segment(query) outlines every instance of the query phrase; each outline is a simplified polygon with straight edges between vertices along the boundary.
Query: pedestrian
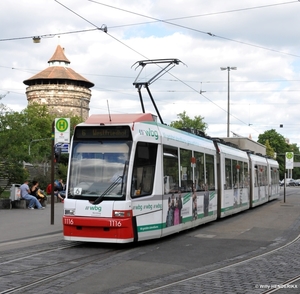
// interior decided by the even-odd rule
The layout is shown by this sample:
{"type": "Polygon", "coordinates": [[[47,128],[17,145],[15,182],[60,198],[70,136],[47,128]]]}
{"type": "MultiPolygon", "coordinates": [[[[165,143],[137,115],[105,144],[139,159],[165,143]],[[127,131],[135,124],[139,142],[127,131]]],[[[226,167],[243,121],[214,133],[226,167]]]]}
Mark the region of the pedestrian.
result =
{"type": "Polygon", "coordinates": [[[28,208],[30,209],[34,209],[35,205],[38,209],[44,209],[40,203],[37,198],[31,195],[30,194],[30,189],[28,185],[29,181],[27,179],[20,187],[21,193],[21,197],[26,200],[29,200],[29,204],[28,208]]]}
{"type": "Polygon", "coordinates": [[[64,190],[65,186],[62,179],[58,179],[60,180],[55,180],[54,185],[54,195],[58,197],[60,199],[62,203],[64,203],[65,193],[66,192],[64,190]]]}
{"type": "Polygon", "coordinates": [[[33,196],[36,197],[43,207],[47,206],[46,205],[47,198],[42,192],[39,187],[39,183],[38,182],[34,180],[33,182],[32,180],[32,187],[30,189],[31,192],[29,193],[33,196]]]}

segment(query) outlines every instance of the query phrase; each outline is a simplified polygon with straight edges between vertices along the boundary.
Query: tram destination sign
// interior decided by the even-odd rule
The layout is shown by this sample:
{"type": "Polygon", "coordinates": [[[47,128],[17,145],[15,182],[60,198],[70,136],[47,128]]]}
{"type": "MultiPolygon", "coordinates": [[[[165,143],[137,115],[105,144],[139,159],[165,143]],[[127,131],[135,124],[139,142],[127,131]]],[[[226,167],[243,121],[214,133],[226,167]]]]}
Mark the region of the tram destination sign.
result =
{"type": "Polygon", "coordinates": [[[98,127],[92,126],[94,127],[86,126],[80,126],[75,129],[75,132],[74,139],[131,139],[131,134],[130,129],[128,126],[120,127],[104,127],[100,126],[98,127]]]}

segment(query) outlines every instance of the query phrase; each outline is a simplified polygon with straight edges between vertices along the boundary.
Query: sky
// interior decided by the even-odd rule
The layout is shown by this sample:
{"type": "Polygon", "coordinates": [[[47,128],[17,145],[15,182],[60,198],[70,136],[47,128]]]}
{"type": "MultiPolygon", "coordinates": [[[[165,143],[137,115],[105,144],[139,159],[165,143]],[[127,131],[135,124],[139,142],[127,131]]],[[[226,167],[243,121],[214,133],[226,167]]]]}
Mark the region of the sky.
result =
{"type": "MultiPolygon", "coordinates": [[[[164,123],[168,124],[179,119],[177,115],[184,112],[191,118],[200,115],[208,126],[206,133],[212,137],[227,137],[227,117],[229,100],[230,128],[230,136],[252,137],[256,142],[259,135],[268,130],[274,129],[294,144],[300,145],[299,98],[300,84],[300,1],[270,0],[233,0],[229,1],[213,0],[72,0],[1,0],[0,5],[0,88],[1,102],[12,110],[21,111],[27,107],[26,86],[23,81],[47,68],[49,62],[58,44],[65,49],[65,55],[71,62],[70,67],[94,84],[90,105],[90,114],[121,113],[131,113],[142,112],[138,91],[133,84],[140,73],[141,68],[136,62],[143,60],[162,59],[181,60],[170,71],[148,86],[164,123]],[[33,43],[32,37],[41,37],[41,43],[33,43]],[[236,70],[224,70],[220,67],[236,67],[236,70]]],[[[147,64],[141,72],[138,82],[147,82],[167,64],[147,64]]],[[[141,89],[146,112],[156,113],[146,89],[141,89]]]]}

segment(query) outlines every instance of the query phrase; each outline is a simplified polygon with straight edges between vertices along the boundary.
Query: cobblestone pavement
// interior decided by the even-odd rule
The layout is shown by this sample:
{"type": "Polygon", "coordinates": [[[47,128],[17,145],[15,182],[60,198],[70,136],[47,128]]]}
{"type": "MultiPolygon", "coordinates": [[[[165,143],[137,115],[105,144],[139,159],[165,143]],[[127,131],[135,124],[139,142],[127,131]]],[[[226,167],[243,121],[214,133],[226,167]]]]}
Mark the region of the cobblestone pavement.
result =
{"type": "MultiPolygon", "coordinates": [[[[70,294],[103,294],[112,293],[116,294],[169,293],[223,293],[263,293],[277,287],[289,280],[300,275],[300,240],[294,239],[299,235],[300,219],[300,189],[293,188],[295,192],[285,204],[280,199],[241,214],[199,227],[180,234],[149,242],[141,243],[136,246],[116,248],[116,253],[101,259],[101,254],[112,247],[99,244],[85,243],[76,248],[66,249],[30,258],[25,263],[20,259],[19,263],[0,265],[1,273],[12,273],[16,271],[21,271],[19,276],[15,275],[13,280],[4,275],[0,275],[0,285],[8,285],[5,290],[21,283],[23,278],[22,271],[33,265],[45,265],[55,258],[69,264],[76,264],[75,257],[88,256],[93,261],[81,268],[66,275],[59,276],[54,280],[48,283],[37,285],[32,289],[23,290],[15,293],[70,294]]],[[[20,212],[6,213],[7,220],[11,216],[11,222],[3,227],[9,229],[11,224],[16,224],[16,231],[10,234],[4,231],[2,235],[6,238],[1,248],[6,248],[6,240],[12,243],[20,242],[21,249],[6,249],[1,252],[0,261],[5,261],[18,252],[28,253],[40,250],[49,246],[55,248],[69,243],[62,240],[51,243],[41,240],[51,234],[56,234],[61,227],[61,222],[54,226],[49,226],[49,216],[34,229],[26,226],[26,221],[30,224],[34,224],[34,219],[43,215],[38,211],[21,211],[24,227],[12,221],[20,212]],[[27,243],[18,239],[18,229],[21,237],[27,232],[36,244],[31,246],[29,251],[27,243]],[[39,242],[44,242],[39,245],[34,238],[40,238],[39,242]]],[[[275,293],[300,293],[300,283],[296,280],[275,293]]],[[[53,274],[60,269],[48,268],[45,274],[53,274]]],[[[33,272],[33,276],[42,274],[33,272]]]]}

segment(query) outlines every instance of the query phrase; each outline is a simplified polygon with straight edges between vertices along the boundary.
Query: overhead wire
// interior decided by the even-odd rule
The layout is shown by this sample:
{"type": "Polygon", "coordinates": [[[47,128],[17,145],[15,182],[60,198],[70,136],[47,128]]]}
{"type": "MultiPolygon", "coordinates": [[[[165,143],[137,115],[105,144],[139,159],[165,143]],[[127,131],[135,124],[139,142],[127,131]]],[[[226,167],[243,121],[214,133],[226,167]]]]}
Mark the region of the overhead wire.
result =
{"type": "Polygon", "coordinates": [[[57,3],[62,6],[66,9],[68,10],[79,17],[80,18],[87,22],[98,29],[99,29],[99,27],[87,19],[85,18],[81,15],[77,13],[73,10],[68,7],[60,2],[56,0],[53,0],[57,3]]]}
{"type": "MultiPolygon", "coordinates": [[[[151,19],[157,22],[160,22],[175,26],[182,28],[200,33],[225,40],[238,43],[245,45],[270,51],[278,53],[295,57],[300,57],[300,55],[288,53],[289,52],[285,52],[278,50],[269,48],[262,46],[240,41],[225,37],[217,35],[213,33],[204,31],[186,26],[175,23],[172,22],[168,20],[164,20],[153,17],[139,13],[124,9],[110,5],[106,4],[93,0],[87,0],[87,1],[104,6],[108,7],[125,12],[131,14],[132,14],[146,18],[151,19]]],[[[270,5],[264,5],[246,9],[242,9],[239,11],[246,10],[255,9],[281,5],[295,3],[300,2],[295,0],[293,1],[286,2],[270,5]]],[[[222,12],[223,13],[236,12],[240,10],[230,10],[232,11],[222,12]]],[[[215,14],[220,14],[221,12],[217,13],[215,14]]],[[[193,16],[196,17],[200,17],[198,16],[193,16]]]]}
{"type": "MultiPolygon", "coordinates": [[[[149,24],[157,22],[166,22],[170,21],[188,19],[215,15],[224,14],[243,11],[258,9],[271,7],[275,6],[279,6],[287,4],[291,4],[299,1],[295,0],[295,1],[284,2],[272,4],[257,6],[244,8],[229,10],[224,11],[216,12],[201,14],[173,18],[162,20],[156,20],[147,22],[143,22],[131,24],[115,26],[109,28],[115,28],[128,26],[132,26],[145,24],[149,24]]],[[[93,0],[88,0],[86,1],[92,2],[123,11],[131,13],[131,11],[123,9],[106,4],[93,0]]],[[[137,15],[145,17],[144,15],[140,14],[137,15]]]]}
{"type": "MultiPolygon", "coordinates": [[[[185,26],[171,22],[170,21],[189,18],[204,16],[213,15],[224,13],[229,13],[246,10],[264,8],[274,6],[289,4],[294,3],[299,1],[292,1],[274,4],[257,6],[255,7],[245,8],[213,13],[184,17],[167,20],[163,20],[152,17],[138,13],[116,7],[109,5],[93,0],[87,0],[90,2],[116,9],[129,13],[137,15],[154,20],[156,22],[160,22],[183,28],[185,29],[194,31],[214,37],[220,38],[226,40],[235,42],[250,46],[259,48],[275,52],[292,56],[296,57],[300,57],[299,55],[292,54],[273,49],[268,48],[258,45],[256,45],[216,35],[212,33],[203,31],[185,26]]],[[[56,34],[51,34],[41,35],[41,37],[52,37],[56,35],[60,35],[67,34],[84,32],[98,30],[104,30],[74,11],[57,0],[53,0],[88,23],[95,27],[94,29],[81,30],[56,34]]],[[[139,52],[135,50],[123,42],[113,36],[106,31],[107,34],[116,41],[120,43],[144,58],[149,59],[145,56],[139,52]]],[[[198,91],[189,85],[185,82],[179,79],[170,73],[169,74],[182,83],[196,92],[199,93],[198,91]]],[[[227,112],[227,111],[215,103],[210,99],[201,93],[202,96],[209,101],[224,111],[227,112]]],[[[33,37],[23,37],[21,38],[0,39],[0,41],[9,40],[13,40],[31,38],[33,37]]],[[[248,124],[242,121],[235,117],[236,119],[245,124],[248,125],[248,124]]]]}
{"type": "MultiPolygon", "coordinates": [[[[156,21],[158,21],[177,26],[188,29],[191,29],[191,28],[176,24],[166,21],[151,17],[123,9],[118,8],[113,6],[101,3],[94,0],[88,0],[89,2],[93,2],[102,5],[106,6],[126,12],[141,16],[152,19],[156,21]]],[[[204,95],[203,96],[203,92],[200,92],[182,80],[178,78],[174,75],[172,73],[168,72],[169,76],[170,75],[192,90],[201,95],[207,100],[222,110],[227,113],[228,111],[224,109],[224,108],[220,106],[212,100],[204,95]]],[[[146,57],[146,56],[137,51],[118,39],[106,32],[109,36],[115,40],[128,48],[144,58],[148,60],[150,59],[146,57]]],[[[97,26],[69,8],[62,4],[57,0],[53,0],[56,2],[66,8],[71,12],[75,14],[84,20],[96,27],[98,27],[97,26]]],[[[234,118],[244,124],[250,127],[256,132],[259,132],[256,130],[247,123],[241,120],[230,113],[230,116],[234,118]]],[[[204,33],[209,35],[214,36],[213,34],[198,30],[192,29],[198,32],[204,33]]],[[[228,38],[223,38],[228,40],[235,41],[228,38]]],[[[288,3],[292,3],[296,1],[292,1],[288,3]]],[[[276,50],[271,50],[276,52],[278,51],[276,50]]],[[[159,65],[156,66],[160,67],[159,65]]]]}
{"type": "MultiPolygon", "coordinates": [[[[39,37],[44,38],[52,38],[56,36],[71,34],[83,33],[93,31],[99,30],[99,28],[94,28],[92,29],[88,29],[72,31],[56,33],[48,34],[44,34],[38,35],[39,37]]],[[[12,41],[16,40],[31,39],[35,37],[36,37],[36,35],[32,36],[18,37],[8,38],[0,39],[0,41],[12,41]]]]}
{"type": "MultiPolygon", "coordinates": [[[[140,23],[110,27],[110,29],[120,27],[137,25],[151,23],[156,22],[160,22],[168,24],[197,32],[208,35],[214,37],[238,43],[245,45],[254,47],[278,53],[295,57],[300,57],[300,55],[290,53],[254,44],[249,43],[242,41],[236,40],[218,35],[213,33],[200,30],[185,26],[171,22],[171,21],[176,20],[186,19],[207,16],[229,13],[258,9],[270,7],[290,4],[300,2],[296,0],[266,5],[262,5],[253,7],[243,8],[218,12],[196,15],[175,18],[164,20],[152,17],[142,14],[124,9],[110,5],[106,4],[93,0],[86,0],[91,2],[118,10],[133,14],[139,16],[151,19],[154,21],[152,22],[140,23]]],[[[58,33],[39,35],[41,37],[48,38],[58,35],[81,33],[98,30],[102,30],[104,28],[99,27],[71,9],[57,0],[53,0],[96,28],[91,29],[72,31],[62,33],[58,33]]],[[[24,37],[20,37],[0,39],[0,41],[7,41],[25,39],[30,39],[35,36],[26,36],[24,37]]]]}

